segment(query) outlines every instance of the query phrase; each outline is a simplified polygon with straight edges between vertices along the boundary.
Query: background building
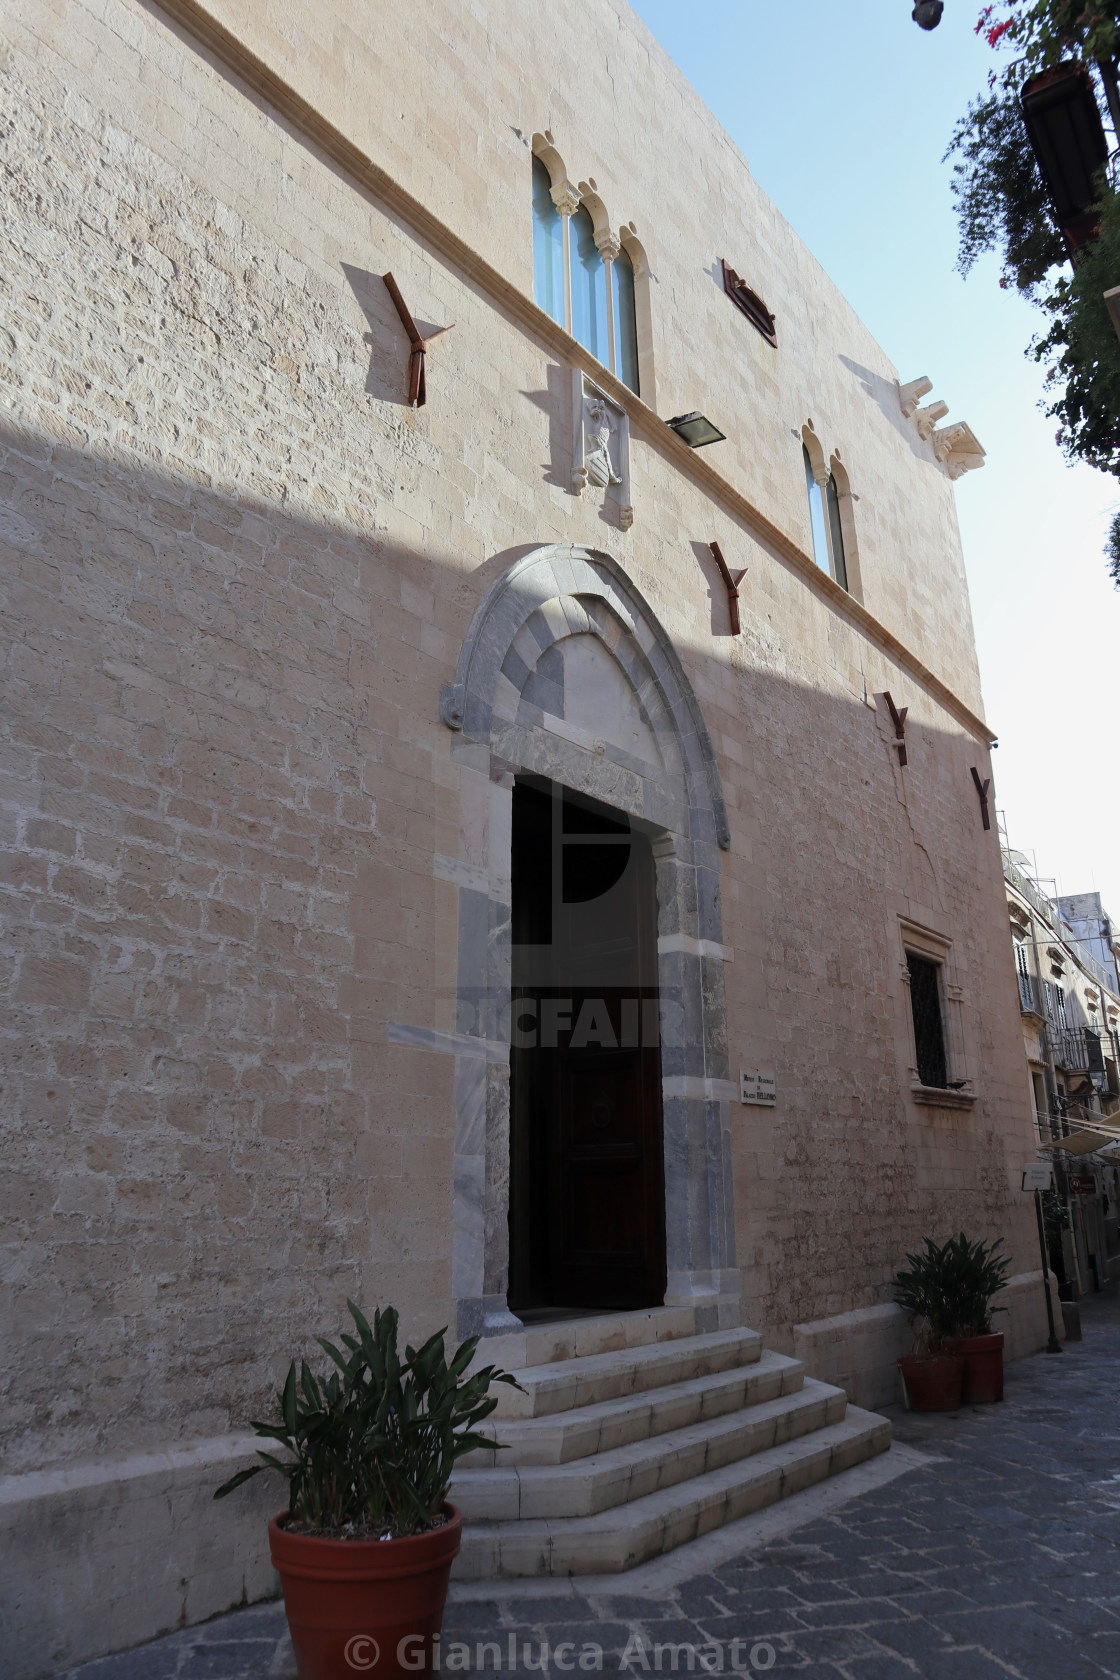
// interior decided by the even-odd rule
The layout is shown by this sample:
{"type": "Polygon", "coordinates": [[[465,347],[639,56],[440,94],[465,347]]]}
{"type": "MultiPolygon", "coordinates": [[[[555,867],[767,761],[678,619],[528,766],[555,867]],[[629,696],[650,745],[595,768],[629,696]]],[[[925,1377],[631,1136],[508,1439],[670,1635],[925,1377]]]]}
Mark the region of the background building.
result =
{"type": "Polygon", "coordinates": [[[1120,990],[1117,978],[1113,926],[1096,893],[1060,897],[1043,891],[1025,855],[1003,844],[1003,857],[1028,1068],[1039,1140],[1055,1161],[1055,1192],[1047,1199],[1051,1252],[1066,1300],[1099,1288],[1120,1270],[1120,1230],[1117,1217],[1120,1176],[1114,1159],[1120,1132],[1120,990]]]}
{"type": "Polygon", "coordinates": [[[7,1649],[20,1674],[37,1674],[269,1590],[261,1514],[275,1493],[211,1504],[290,1354],[337,1327],[345,1297],[396,1304],[412,1337],[444,1325],[497,1337],[561,1312],[616,1314],[621,1342],[762,1331],[772,1349],[873,1403],[893,1380],[892,1274],[925,1234],[1003,1237],[1013,1260],[1008,1346],[1025,1352],[1045,1338],[1033,1210],[1018,1186],[1038,1139],[1025,1084],[998,839],[986,816],[991,770],[952,487],[984,454],[966,425],[942,427],[793,234],[695,94],[622,4],[368,7],[18,0],[4,12],[4,217],[5,835],[5,1546],[17,1565],[7,1649]],[[701,413],[726,437],[699,451],[666,422],[701,413]]]}

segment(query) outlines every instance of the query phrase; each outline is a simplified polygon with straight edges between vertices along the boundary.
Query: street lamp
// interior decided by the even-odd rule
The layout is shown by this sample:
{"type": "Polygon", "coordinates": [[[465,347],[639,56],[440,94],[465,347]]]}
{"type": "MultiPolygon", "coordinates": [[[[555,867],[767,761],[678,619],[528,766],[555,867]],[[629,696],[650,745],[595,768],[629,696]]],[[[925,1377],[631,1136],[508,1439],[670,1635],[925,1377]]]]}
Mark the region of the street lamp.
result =
{"type": "Polygon", "coordinates": [[[919,0],[912,10],[912,18],[923,29],[929,31],[935,29],[941,21],[943,10],[943,0],[919,0]]]}

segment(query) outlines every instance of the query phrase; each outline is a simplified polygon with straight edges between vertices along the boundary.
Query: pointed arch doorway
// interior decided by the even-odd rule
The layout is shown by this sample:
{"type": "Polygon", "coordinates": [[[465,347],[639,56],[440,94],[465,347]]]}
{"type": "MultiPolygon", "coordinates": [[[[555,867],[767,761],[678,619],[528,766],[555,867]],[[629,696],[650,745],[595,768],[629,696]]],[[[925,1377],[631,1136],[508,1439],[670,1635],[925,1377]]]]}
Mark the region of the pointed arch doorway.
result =
{"type": "Polygon", "coordinates": [[[730,844],[721,782],[703,714],[671,640],[623,566],[605,554],[573,545],[539,548],[510,565],[479,604],[439,707],[459,780],[462,858],[445,864],[459,891],[452,1283],[461,1335],[509,1329],[531,1301],[583,1310],[660,1302],[691,1307],[698,1330],[739,1322],[729,1112],[720,898],[720,851],[730,844]],[[551,905],[563,923],[554,962],[579,959],[570,984],[535,968],[524,926],[543,911],[532,884],[534,848],[517,838],[533,827],[533,792],[557,803],[560,840],[547,860],[594,896],[551,905]],[[537,1030],[554,1060],[522,1065],[523,1036],[537,1030]],[[616,903],[606,854],[625,842],[628,861],[616,903]],[[629,1169],[633,1219],[627,1231],[620,1187],[629,1169]],[[647,1044],[640,1024],[644,1009],[658,1020],[647,1044]],[[538,1144],[522,1123],[539,1109],[538,1144]],[[559,1001],[569,996],[575,1012],[562,1027],[559,1001]],[[590,963],[596,986],[584,985],[577,965],[590,963]],[[638,1044],[631,1043],[634,1003],[638,1006],[638,1044]]]}

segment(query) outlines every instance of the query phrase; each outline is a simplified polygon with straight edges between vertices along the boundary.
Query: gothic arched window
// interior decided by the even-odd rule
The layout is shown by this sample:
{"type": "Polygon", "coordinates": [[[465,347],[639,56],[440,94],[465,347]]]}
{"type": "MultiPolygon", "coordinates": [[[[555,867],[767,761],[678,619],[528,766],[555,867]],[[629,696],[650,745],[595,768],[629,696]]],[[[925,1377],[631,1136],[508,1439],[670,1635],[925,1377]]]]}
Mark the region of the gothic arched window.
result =
{"type": "Polygon", "coordinates": [[[823,485],[819,480],[807,446],[803,443],[803,455],[812,531],[814,557],[818,566],[846,590],[848,586],[843,533],[841,523],[838,491],[834,473],[829,473],[823,485]]]}
{"type": "Polygon", "coordinates": [[[564,326],[565,316],[563,244],[563,221],[551,197],[551,179],[547,167],[540,158],[534,156],[532,167],[534,301],[560,325],[564,326]]]}
{"type": "Polygon", "coordinates": [[[645,367],[652,393],[652,353],[649,327],[648,265],[632,224],[620,234],[611,230],[607,212],[591,181],[575,186],[568,178],[549,136],[535,136],[532,164],[533,255],[533,294],[535,303],[633,391],[640,391],[640,365],[645,367]]]}
{"type": "Polygon", "coordinates": [[[607,321],[606,267],[596,243],[594,223],[587,209],[580,206],[569,219],[572,293],[572,335],[606,366],[610,366],[610,354],[607,321]]]}
{"type": "Polygon", "coordinates": [[[630,258],[623,247],[612,264],[612,276],[616,349],[616,370],[619,378],[635,393],[639,392],[638,346],[634,269],[630,258]]]}

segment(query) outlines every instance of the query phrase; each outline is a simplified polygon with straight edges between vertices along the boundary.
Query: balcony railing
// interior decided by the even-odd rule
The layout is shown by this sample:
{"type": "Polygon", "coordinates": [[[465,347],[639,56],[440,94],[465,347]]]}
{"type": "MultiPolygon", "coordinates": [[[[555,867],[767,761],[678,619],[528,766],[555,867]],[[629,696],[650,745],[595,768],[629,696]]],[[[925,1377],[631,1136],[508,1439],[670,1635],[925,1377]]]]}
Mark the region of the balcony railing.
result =
{"type": "Polygon", "coordinates": [[[1089,1027],[1063,1028],[1050,1025],[1046,1030],[1050,1056],[1055,1067],[1066,1072],[1088,1074],[1104,1081],[1110,1089],[1115,1077],[1114,1068],[1119,1057],[1116,1042],[1117,1034],[1102,1034],[1089,1027]]]}
{"type": "Polygon", "coordinates": [[[1058,930],[1059,920],[1051,903],[1032,881],[1012,863],[1007,849],[1001,847],[1004,872],[1005,877],[1027,901],[1037,913],[1054,931],[1058,930]]]}

